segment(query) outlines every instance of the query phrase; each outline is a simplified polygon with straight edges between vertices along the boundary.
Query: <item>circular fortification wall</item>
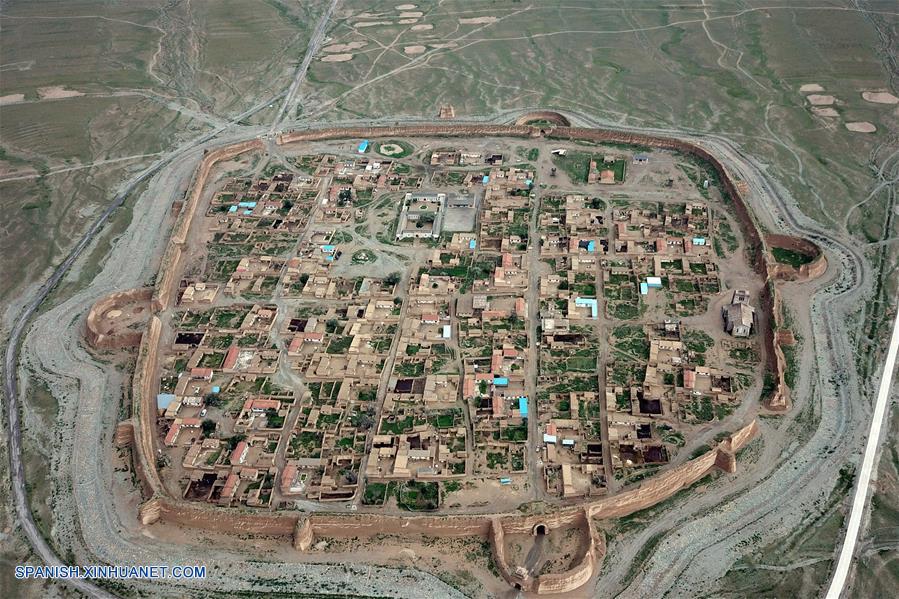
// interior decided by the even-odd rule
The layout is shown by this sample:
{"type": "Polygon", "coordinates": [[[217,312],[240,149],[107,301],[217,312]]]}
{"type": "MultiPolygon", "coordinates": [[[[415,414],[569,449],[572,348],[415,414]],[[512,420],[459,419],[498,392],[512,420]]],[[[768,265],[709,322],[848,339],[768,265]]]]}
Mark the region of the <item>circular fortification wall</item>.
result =
{"type": "Polygon", "coordinates": [[[769,266],[772,277],[781,280],[807,280],[816,278],[824,274],[827,269],[827,260],[819,246],[806,239],[785,235],[770,234],[765,239],[770,257],[769,266]],[[789,259],[792,255],[800,259],[790,263],[789,259]]]}
{"type": "Polygon", "coordinates": [[[537,111],[524,114],[516,119],[515,125],[531,125],[529,124],[539,125],[547,122],[554,125],[567,127],[571,126],[570,120],[560,113],[552,111],[537,111]]]}
{"type": "Polygon", "coordinates": [[[100,349],[109,349],[139,346],[149,318],[152,312],[151,304],[154,288],[140,288],[114,293],[102,298],[91,307],[85,322],[85,336],[91,346],[100,349]]]}

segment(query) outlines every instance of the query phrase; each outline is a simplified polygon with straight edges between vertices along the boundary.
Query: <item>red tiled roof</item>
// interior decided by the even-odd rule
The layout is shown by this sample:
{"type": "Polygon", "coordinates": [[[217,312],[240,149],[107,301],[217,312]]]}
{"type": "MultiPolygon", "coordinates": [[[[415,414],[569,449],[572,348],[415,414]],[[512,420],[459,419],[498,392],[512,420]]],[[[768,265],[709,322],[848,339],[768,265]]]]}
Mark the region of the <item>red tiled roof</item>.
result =
{"type": "Polygon", "coordinates": [[[237,465],[241,463],[248,449],[248,444],[244,441],[240,441],[235,448],[231,453],[229,458],[229,462],[233,465],[237,465]]]}
{"type": "Polygon", "coordinates": [[[192,378],[199,379],[211,379],[213,374],[212,368],[192,368],[190,373],[192,378]]]}
{"type": "Polygon", "coordinates": [[[232,369],[236,364],[238,356],[239,351],[237,345],[232,345],[229,349],[223,362],[223,369],[232,369]]]}

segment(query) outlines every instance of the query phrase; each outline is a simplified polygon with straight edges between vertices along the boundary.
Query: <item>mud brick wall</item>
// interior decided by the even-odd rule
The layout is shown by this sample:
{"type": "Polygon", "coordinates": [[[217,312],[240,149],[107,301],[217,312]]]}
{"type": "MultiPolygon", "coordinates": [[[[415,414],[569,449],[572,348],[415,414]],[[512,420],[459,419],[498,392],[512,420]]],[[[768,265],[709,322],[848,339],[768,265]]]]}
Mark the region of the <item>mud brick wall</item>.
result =
{"type": "Polygon", "coordinates": [[[110,349],[136,347],[140,345],[143,333],[139,331],[129,330],[115,334],[106,334],[101,331],[102,316],[110,310],[124,307],[134,302],[149,301],[153,294],[153,288],[141,288],[117,292],[100,299],[92,306],[85,320],[85,337],[90,345],[99,349],[110,349]]]}

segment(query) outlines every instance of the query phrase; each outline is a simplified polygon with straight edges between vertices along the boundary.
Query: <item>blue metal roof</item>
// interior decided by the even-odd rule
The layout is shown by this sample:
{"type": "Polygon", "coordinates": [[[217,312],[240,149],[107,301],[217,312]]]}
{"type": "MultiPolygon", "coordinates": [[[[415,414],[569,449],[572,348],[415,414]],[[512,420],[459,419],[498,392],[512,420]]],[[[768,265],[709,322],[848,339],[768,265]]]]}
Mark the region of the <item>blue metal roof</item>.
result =
{"type": "Polygon", "coordinates": [[[597,300],[594,298],[587,298],[575,297],[575,305],[582,307],[589,307],[591,311],[591,318],[597,318],[598,310],[597,300]]]}
{"type": "Polygon", "coordinates": [[[166,393],[161,393],[157,395],[157,409],[167,409],[172,402],[175,401],[176,397],[174,394],[166,393]]]}

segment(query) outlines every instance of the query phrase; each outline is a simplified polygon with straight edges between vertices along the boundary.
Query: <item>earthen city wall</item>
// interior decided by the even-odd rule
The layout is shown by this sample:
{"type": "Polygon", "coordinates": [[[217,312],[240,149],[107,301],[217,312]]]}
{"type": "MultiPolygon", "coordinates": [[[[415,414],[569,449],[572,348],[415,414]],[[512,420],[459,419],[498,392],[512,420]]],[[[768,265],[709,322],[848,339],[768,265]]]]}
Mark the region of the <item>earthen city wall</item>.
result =
{"type": "MultiPolygon", "coordinates": [[[[311,536],[353,537],[386,534],[406,534],[448,537],[480,536],[491,539],[500,569],[511,585],[514,576],[504,558],[503,550],[496,551],[498,535],[529,533],[538,522],[552,529],[578,526],[595,518],[621,517],[649,507],[687,487],[718,467],[732,472],[735,467],[734,454],[758,432],[755,420],[707,453],[645,481],[636,488],[575,507],[560,508],[547,514],[411,515],[316,513],[302,517],[295,512],[263,512],[219,508],[168,496],[156,470],[155,385],[161,328],[160,318],[153,316],[141,340],[133,385],[135,468],[148,501],[141,506],[140,517],[144,525],[159,521],[188,527],[208,529],[225,533],[290,537],[303,532],[302,546],[308,547],[311,536]]],[[[685,152],[707,161],[716,171],[726,197],[731,200],[745,237],[752,266],[764,279],[769,277],[763,255],[765,246],[743,200],[723,165],[702,148],[679,140],[611,131],[565,127],[551,127],[548,137],[643,145],[685,152]]],[[[154,296],[154,310],[163,310],[172,306],[180,275],[183,249],[207,182],[216,164],[245,152],[263,150],[262,141],[252,140],[206,153],[197,171],[184,208],[176,224],[161,267],[154,296]]],[[[532,137],[546,132],[526,125],[419,125],[400,127],[363,127],[310,130],[283,134],[276,140],[280,145],[329,139],[434,136],[457,137],[532,137]]],[[[599,558],[591,531],[591,545],[578,565],[566,573],[535,578],[530,583],[537,592],[562,592],[576,589],[592,576],[599,558]]],[[[782,363],[778,359],[774,366],[782,383],[782,363]]],[[[774,341],[766,337],[769,353],[775,354],[774,341]]],[[[772,301],[770,317],[770,322],[775,322],[772,301]]],[[[526,120],[543,117],[528,115],[526,120]]]]}
{"type": "Polygon", "coordinates": [[[111,310],[123,308],[134,303],[149,302],[154,292],[153,287],[148,287],[113,293],[98,300],[91,308],[85,320],[85,337],[90,345],[99,349],[109,349],[133,347],[139,346],[143,335],[142,331],[129,330],[112,333],[104,332],[102,324],[104,316],[111,310]]]}

